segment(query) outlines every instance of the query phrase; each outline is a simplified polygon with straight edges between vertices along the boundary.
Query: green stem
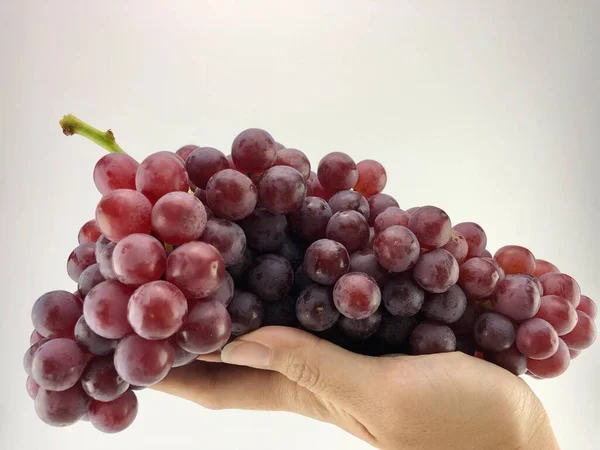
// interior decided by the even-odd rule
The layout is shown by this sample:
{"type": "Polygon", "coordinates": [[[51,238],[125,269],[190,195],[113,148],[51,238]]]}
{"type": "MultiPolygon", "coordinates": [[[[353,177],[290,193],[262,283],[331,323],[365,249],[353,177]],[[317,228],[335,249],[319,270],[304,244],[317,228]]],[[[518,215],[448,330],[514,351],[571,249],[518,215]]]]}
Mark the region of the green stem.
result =
{"type": "Polygon", "coordinates": [[[101,131],[82,121],[73,115],[69,114],[64,116],[62,120],[59,122],[65,135],[70,136],[76,134],[87,138],[112,153],[126,153],[116,142],[114,135],[110,129],[106,131],[101,131]]]}

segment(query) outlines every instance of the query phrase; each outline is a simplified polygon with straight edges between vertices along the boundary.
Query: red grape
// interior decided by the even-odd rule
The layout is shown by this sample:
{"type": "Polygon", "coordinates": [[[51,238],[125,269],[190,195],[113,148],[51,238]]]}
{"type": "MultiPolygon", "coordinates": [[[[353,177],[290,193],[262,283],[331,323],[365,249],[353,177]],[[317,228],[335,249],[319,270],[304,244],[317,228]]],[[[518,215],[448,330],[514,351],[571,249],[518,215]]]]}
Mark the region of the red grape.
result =
{"type": "Polygon", "coordinates": [[[277,302],[270,302],[263,305],[264,307],[263,321],[262,326],[284,326],[295,327],[297,324],[297,319],[295,313],[295,306],[296,302],[295,297],[287,297],[277,302]]]}
{"type": "Polygon", "coordinates": [[[456,284],[459,276],[459,268],[458,264],[452,255],[444,249],[437,249],[423,254],[418,259],[414,267],[413,273],[413,277],[420,286],[427,291],[433,293],[440,293],[448,291],[452,285],[456,284]]]}
{"type": "Polygon", "coordinates": [[[307,247],[304,242],[298,239],[293,236],[287,235],[286,237],[277,251],[277,254],[281,256],[286,259],[294,270],[301,264],[303,263],[304,255],[305,251],[307,247]]]}
{"type": "Polygon", "coordinates": [[[375,313],[379,307],[381,302],[381,292],[375,280],[366,274],[362,273],[348,273],[339,278],[334,287],[333,292],[333,298],[336,308],[346,317],[357,320],[365,319],[375,313]]]}
{"type": "Polygon", "coordinates": [[[581,353],[581,351],[572,349],[569,349],[570,359],[572,360],[578,357],[581,353]]]}
{"type": "Polygon", "coordinates": [[[448,326],[440,324],[425,322],[416,326],[410,335],[409,342],[411,355],[421,355],[438,353],[451,352],[455,351],[456,347],[456,337],[453,332],[448,326]]]}
{"type": "MultiPolygon", "coordinates": [[[[491,257],[486,257],[482,256],[479,258],[481,258],[487,261],[492,264],[495,268],[499,276],[499,281],[503,280],[506,276],[503,269],[502,268],[498,263],[498,262],[491,257]]],[[[531,278],[534,282],[538,279],[534,279],[534,277],[531,278]]],[[[540,293],[541,295],[541,291],[540,289],[540,293]]]]}
{"type": "Polygon", "coordinates": [[[121,153],[109,153],[101,158],[96,164],[93,174],[94,183],[101,194],[105,195],[112,191],[119,189],[136,189],[135,178],[139,165],[137,161],[127,154],[121,153]]]}
{"type": "Polygon", "coordinates": [[[449,241],[452,229],[451,222],[447,214],[439,208],[432,206],[423,206],[413,213],[410,217],[408,228],[414,233],[418,240],[421,247],[425,249],[432,249],[442,247],[449,241]]]}
{"type": "Polygon", "coordinates": [[[98,227],[95,220],[90,220],[83,225],[80,230],[78,234],[78,241],[80,245],[87,243],[94,243],[98,240],[101,235],[101,232],[98,227]]]}
{"type": "Polygon", "coordinates": [[[558,350],[549,358],[542,360],[527,359],[527,369],[534,375],[540,378],[552,378],[560,375],[567,370],[570,362],[570,355],[568,347],[563,340],[559,338],[558,343],[558,350]]]}
{"type": "Polygon", "coordinates": [[[355,163],[350,156],[341,152],[333,152],[324,156],[320,161],[317,172],[319,180],[322,186],[327,190],[334,192],[346,189],[352,189],[358,180],[358,171],[355,163]]]}
{"type": "Polygon", "coordinates": [[[114,362],[116,370],[122,379],[131,384],[138,386],[149,386],[159,382],[165,378],[171,368],[174,358],[174,350],[167,340],[156,340],[150,341],[134,334],[130,334],[122,339],[119,343],[115,351],[114,362]]]}
{"type": "Polygon", "coordinates": [[[127,286],[115,280],[107,280],[94,287],[87,296],[83,308],[83,312],[85,320],[89,327],[97,334],[108,339],[120,339],[132,330],[127,318],[127,305],[130,297],[136,288],[127,286]]]}
{"type": "Polygon", "coordinates": [[[573,278],[568,275],[560,273],[550,273],[542,276],[539,280],[542,286],[544,295],[557,295],[568,300],[577,309],[581,299],[581,293],[579,285],[573,278]]]}
{"type": "Polygon", "coordinates": [[[454,228],[453,228],[450,235],[450,238],[446,244],[442,248],[446,250],[452,254],[455,258],[460,265],[466,258],[468,253],[469,248],[467,241],[463,235],[454,228]]]}
{"type": "Polygon", "coordinates": [[[113,268],[117,278],[121,283],[129,285],[138,286],[151,281],[159,280],[165,271],[167,256],[163,245],[155,238],[146,234],[133,234],[121,240],[114,249],[113,258],[113,268]]]}
{"type": "Polygon", "coordinates": [[[36,353],[42,345],[51,339],[44,338],[39,341],[31,345],[25,353],[23,360],[23,365],[25,372],[29,375],[31,375],[33,359],[36,353]]]}
{"type": "Polygon", "coordinates": [[[541,259],[535,259],[535,269],[533,275],[538,278],[548,273],[560,272],[558,268],[549,262],[541,259]]]}
{"type": "Polygon", "coordinates": [[[387,175],[383,166],[379,162],[368,159],[360,162],[356,165],[358,173],[358,178],[354,188],[357,191],[362,193],[366,197],[370,197],[383,191],[387,182],[387,175]]]}
{"type": "Polygon", "coordinates": [[[64,291],[51,291],[41,296],[34,304],[31,315],[33,325],[40,334],[45,337],[72,337],[75,324],[82,313],[82,305],[71,293],[64,291]]]}
{"type": "Polygon", "coordinates": [[[177,342],[176,336],[173,336],[169,341],[172,346],[174,350],[174,361],[172,367],[180,367],[188,364],[194,361],[198,358],[199,354],[189,352],[183,349],[177,342]]]}
{"type": "Polygon", "coordinates": [[[175,153],[185,162],[190,154],[195,150],[201,147],[194,145],[185,145],[177,150],[175,153]]]}
{"type": "Polygon", "coordinates": [[[597,334],[597,328],[592,318],[583,312],[577,310],[578,319],[577,323],[571,332],[562,336],[562,340],[566,343],[569,348],[577,350],[584,350],[590,347],[595,341],[597,334]]]}
{"type": "Polygon", "coordinates": [[[200,354],[206,354],[211,353],[219,349],[225,345],[231,336],[232,324],[230,316],[227,310],[222,304],[215,302],[207,302],[203,301],[195,304],[190,310],[185,320],[184,324],[176,336],[177,342],[183,349],[191,353],[200,354]]]}
{"type": "Polygon", "coordinates": [[[473,333],[474,325],[480,314],[482,313],[482,309],[476,304],[472,302],[468,302],[465,310],[461,317],[455,322],[453,322],[450,326],[457,336],[460,335],[470,335],[473,333]]]}
{"type": "Polygon", "coordinates": [[[519,376],[525,374],[527,370],[527,359],[514,345],[506,350],[499,352],[490,352],[485,354],[485,359],[490,362],[509,371],[515,375],[519,376]]]}
{"type": "Polygon", "coordinates": [[[374,252],[368,249],[364,249],[353,253],[350,256],[350,265],[349,272],[360,272],[365,273],[373,278],[381,288],[386,282],[388,277],[388,273],[377,261],[374,252]]]}
{"type": "Polygon", "coordinates": [[[252,293],[239,290],[235,290],[233,298],[230,304],[228,305],[227,310],[231,319],[231,334],[235,336],[240,336],[246,334],[259,328],[262,324],[264,312],[262,303],[258,296],[252,293]]]}
{"type": "Polygon", "coordinates": [[[401,316],[406,317],[415,315],[420,311],[425,299],[425,294],[422,288],[415,283],[409,276],[403,276],[393,279],[387,282],[382,293],[382,299],[385,307],[388,312],[395,316],[401,316]]]}
{"type": "Polygon", "coordinates": [[[347,251],[342,244],[328,239],[320,239],[309,246],[305,254],[304,265],[306,272],[311,279],[318,283],[325,285],[334,285],[341,276],[348,272],[349,268],[349,256],[347,251]]]}
{"type": "Polygon", "coordinates": [[[101,251],[99,255],[96,250],[97,260],[100,272],[105,279],[116,279],[117,277],[114,271],[113,262],[113,258],[114,250],[118,243],[111,242],[104,246],[101,251]]]}
{"type": "Polygon", "coordinates": [[[262,299],[266,301],[278,301],[285,297],[289,292],[293,284],[293,269],[287,260],[279,255],[269,254],[264,254],[255,259],[248,273],[247,278],[248,285],[252,291],[262,299]]]}
{"type": "Polygon", "coordinates": [[[34,354],[31,369],[31,375],[34,380],[38,384],[44,389],[55,391],[63,391],[69,389],[77,383],[82,374],[87,362],[86,356],[74,340],[62,338],[56,338],[43,343],[34,354]]]}
{"type": "Polygon", "coordinates": [[[463,236],[467,242],[468,247],[467,258],[482,256],[487,246],[487,237],[481,226],[473,222],[464,222],[456,225],[453,228],[463,236]]]}
{"type": "Polygon", "coordinates": [[[480,315],[476,321],[474,327],[474,336],[478,346],[485,350],[499,352],[507,349],[511,347],[515,341],[515,330],[511,321],[506,317],[500,314],[493,312],[487,312],[480,315]]]}
{"type": "Polygon", "coordinates": [[[339,242],[346,248],[348,252],[354,252],[364,247],[367,243],[369,239],[369,226],[367,221],[362,214],[353,210],[341,211],[334,214],[329,221],[326,230],[326,237],[331,240],[339,242]]]}
{"type": "Polygon", "coordinates": [[[302,174],[292,167],[286,166],[274,166],[265,171],[258,184],[258,192],[261,204],[266,210],[273,214],[286,214],[295,211],[301,204],[306,195],[306,186],[302,174]]]}
{"type": "Polygon", "coordinates": [[[117,242],[131,234],[138,233],[150,234],[152,228],[151,219],[152,203],[142,194],[133,190],[120,189],[111,192],[103,197],[99,203],[96,210],[96,220],[99,227],[102,232],[110,241],[117,242]]]}
{"type": "Polygon", "coordinates": [[[352,210],[357,211],[363,215],[368,221],[370,214],[370,209],[368,201],[358,192],[350,190],[343,190],[334,194],[328,201],[330,207],[333,214],[334,214],[340,211],[352,210]]]}
{"type": "Polygon", "coordinates": [[[456,322],[461,318],[466,309],[468,303],[467,298],[461,288],[457,285],[452,285],[448,291],[442,293],[432,294],[428,295],[421,309],[424,315],[427,319],[442,323],[449,324],[456,322]]]}
{"type": "Polygon", "coordinates": [[[577,310],[581,311],[585,313],[593,319],[596,319],[598,312],[598,308],[596,304],[592,299],[585,295],[580,295],[580,302],[578,306],[577,305],[577,310]]]}
{"type": "Polygon", "coordinates": [[[34,329],[30,336],[30,345],[33,345],[38,342],[45,338],[44,337],[34,329]]]}
{"type": "Polygon", "coordinates": [[[231,220],[239,220],[244,218],[251,214],[257,203],[258,196],[257,189],[252,180],[243,174],[233,169],[226,169],[219,172],[209,179],[206,190],[207,203],[216,216],[231,220]]]}
{"type": "Polygon", "coordinates": [[[138,288],[129,299],[127,313],[129,322],[136,334],[148,340],[157,340],[166,339],[176,333],[181,327],[188,308],[187,300],[182,292],[174,284],[162,280],[148,283],[138,288]]]}
{"type": "Polygon", "coordinates": [[[521,323],[517,329],[516,334],[516,345],[520,352],[530,359],[536,359],[540,360],[549,358],[557,351],[559,338],[555,330],[549,323],[542,319],[538,318],[533,318],[521,323]]]}
{"type": "Polygon", "coordinates": [[[413,266],[419,257],[420,249],[416,236],[407,228],[400,226],[393,226],[386,229],[377,235],[373,242],[373,250],[376,258],[380,265],[392,272],[404,272],[413,266]]]}
{"type": "Polygon", "coordinates": [[[29,395],[33,400],[35,400],[38,394],[40,387],[30,376],[28,376],[26,382],[26,388],[29,395]]]}
{"type": "Polygon", "coordinates": [[[138,408],[138,403],[136,395],[133,391],[128,391],[117,399],[109,402],[93,401],[89,408],[89,422],[97,429],[105,433],[116,433],[125,430],[136,419],[138,408]]]}
{"type": "Polygon", "coordinates": [[[325,200],[329,200],[333,193],[328,191],[324,188],[319,180],[317,174],[311,170],[309,177],[306,181],[307,191],[307,196],[317,197],[321,198],[325,200]]]}
{"type": "Polygon", "coordinates": [[[106,280],[105,279],[100,270],[99,264],[93,264],[84,270],[80,276],[78,282],[78,291],[82,298],[86,298],[85,297],[93,287],[106,280]]]}
{"type": "Polygon", "coordinates": [[[296,305],[296,315],[300,323],[306,328],[313,331],[324,331],[334,326],[340,316],[339,312],[334,305],[332,289],[329,287],[313,284],[304,289],[298,297],[296,305]]]}
{"type": "Polygon", "coordinates": [[[305,180],[309,178],[311,171],[310,161],[304,153],[299,150],[291,148],[285,148],[278,151],[273,166],[289,166],[299,171],[305,180]]]}
{"type": "Polygon", "coordinates": [[[532,275],[535,269],[535,259],[532,253],[527,249],[523,247],[514,245],[509,245],[501,248],[495,253],[494,258],[502,268],[506,275],[525,273],[532,275]]]}
{"type": "Polygon", "coordinates": [[[379,233],[384,230],[392,226],[398,225],[400,226],[407,227],[409,222],[410,216],[409,214],[397,207],[389,207],[379,214],[375,220],[374,225],[375,233],[379,233]]]}
{"type": "Polygon", "coordinates": [[[67,262],[67,272],[69,276],[73,281],[78,282],[80,276],[86,268],[96,263],[95,249],[96,247],[95,243],[90,242],[79,245],[69,256],[67,262]]]}
{"type": "Polygon", "coordinates": [[[153,232],[156,237],[165,242],[174,245],[181,245],[187,242],[197,240],[205,230],[207,219],[206,211],[202,203],[195,197],[183,192],[173,192],[165,195],[158,200],[154,206],[151,214],[153,232]]]}
{"type": "Polygon", "coordinates": [[[244,254],[246,247],[246,236],[242,228],[237,224],[225,219],[214,218],[207,221],[206,226],[200,240],[215,247],[220,253],[226,265],[230,266],[235,264],[241,260],[244,254]]]}
{"type": "Polygon", "coordinates": [[[420,322],[413,316],[409,317],[393,316],[389,314],[383,313],[381,323],[376,335],[381,340],[386,344],[396,347],[405,343],[414,329],[420,322]]]}
{"type": "Polygon", "coordinates": [[[272,166],[276,158],[276,152],[275,142],[272,136],[262,129],[251,128],[240,133],[233,142],[231,151],[232,159],[237,169],[245,173],[258,173],[264,171],[272,166]]]}
{"type": "Polygon", "coordinates": [[[179,288],[188,299],[204,298],[216,291],[223,280],[225,269],[225,264],[218,250],[211,245],[201,242],[191,242],[183,245],[174,250],[168,257],[167,262],[166,279],[179,288]]]}
{"type": "Polygon", "coordinates": [[[245,233],[248,245],[260,252],[275,252],[282,244],[286,237],[287,221],[285,215],[274,215],[261,208],[257,208],[246,218],[238,223],[245,233]]]}
{"type": "Polygon", "coordinates": [[[38,416],[42,421],[51,426],[60,427],[71,425],[79,421],[88,411],[91,400],[85,393],[79,383],[69,389],[59,392],[39,389],[38,394],[35,400],[35,408],[38,416]]]}
{"type": "Polygon", "coordinates": [[[542,319],[551,324],[558,334],[560,336],[568,333],[573,330],[577,322],[577,314],[575,309],[567,300],[555,295],[548,295],[541,297],[540,307],[538,312],[535,317],[542,319]]]}
{"type": "Polygon", "coordinates": [[[101,356],[113,353],[118,343],[118,339],[107,339],[95,333],[85,321],[84,316],[81,316],[75,326],[75,332],[74,330],[75,339],[83,350],[91,354],[101,356]]]}
{"type": "Polygon", "coordinates": [[[469,299],[474,300],[480,300],[490,296],[493,292],[500,278],[494,264],[484,258],[475,257],[466,261],[460,266],[460,270],[458,283],[469,299]]]}
{"type": "Polygon", "coordinates": [[[115,368],[112,356],[103,356],[93,358],[88,364],[81,378],[81,383],[84,390],[92,399],[104,402],[109,402],[118,398],[128,390],[129,384],[120,377],[115,368]]]}
{"type": "Polygon", "coordinates": [[[534,281],[530,278],[524,275],[509,275],[497,284],[492,300],[492,304],[497,311],[513,319],[518,322],[532,318],[538,313],[540,306],[540,293],[534,281]]]}
{"type": "Polygon", "coordinates": [[[215,174],[224,169],[229,169],[229,164],[225,155],[217,149],[210,147],[203,147],[194,149],[185,160],[185,166],[191,182],[200,189],[205,189],[210,178],[215,174]]]}
{"type": "Polygon", "coordinates": [[[337,322],[338,326],[345,335],[356,340],[364,340],[375,334],[379,328],[382,320],[382,313],[378,310],[371,315],[364,319],[351,319],[342,315],[337,322]]]}
{"type": "Polygon", "coordinates": [[[228,273],[231,275],[235,283],[245,282],[245,276],[248,270],[251,265],[254,258],[254,253],[251,249],[247,247],[244,252],[242,258],[236,263],[232,265],[227,268],[228,273]]]}
{"type": "Polygon", "coordinates": [[[182,159],[172,152],[162,151],[153,154],[147,157],[138,167],[135,179],[136,189],[146,196],[153,205],[164,195],[170,192],[179,191],[185,192],[189,191],[188,175],[185,169],[185,165],[182,159]]]}
{"type": "Polygon", "coordinates": [[[290,214],[288,218],[291,229],[299,236],[304,239],[312,242],[325,237],[327,225],[332,215],[332,211],[328,203],[323,199],[316,197],[306,197],[298,209],[290,214]]]}
{"type": "Polygon", "coordinates": [[[226,307],[230,304],[234,294],[234,280],[227,270],[224,274],[224,278],[216,291],[211,294],[207,297],[200,300],[202,301],[214,301],[219,303],[226,307]]]}
{"type": "Polygon", "coordinates": [[[368,219],[370,226],[374,226],[376,218],[385,210],[390,207],[399,207],[398,202],[394,198],[387,194],[381,193],[372,196],[368,199],[368,203],[370,211],[368,219]]]}

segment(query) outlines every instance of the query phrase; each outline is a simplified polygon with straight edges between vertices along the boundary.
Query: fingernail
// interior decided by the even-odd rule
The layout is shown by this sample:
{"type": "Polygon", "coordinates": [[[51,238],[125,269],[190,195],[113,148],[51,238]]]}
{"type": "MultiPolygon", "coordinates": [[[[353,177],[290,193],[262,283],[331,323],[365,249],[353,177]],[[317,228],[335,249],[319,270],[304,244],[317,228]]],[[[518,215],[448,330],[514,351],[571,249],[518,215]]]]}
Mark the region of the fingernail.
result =
{"type": "Polygon", "coordinates": [[[269,367],[271,356],[271,350],[263,345],[254,342],[242,341],[237,341],[229,344],[222,350],[221,356],[221,360],[226,363],[259,368],[265,368],[269,367]]]}

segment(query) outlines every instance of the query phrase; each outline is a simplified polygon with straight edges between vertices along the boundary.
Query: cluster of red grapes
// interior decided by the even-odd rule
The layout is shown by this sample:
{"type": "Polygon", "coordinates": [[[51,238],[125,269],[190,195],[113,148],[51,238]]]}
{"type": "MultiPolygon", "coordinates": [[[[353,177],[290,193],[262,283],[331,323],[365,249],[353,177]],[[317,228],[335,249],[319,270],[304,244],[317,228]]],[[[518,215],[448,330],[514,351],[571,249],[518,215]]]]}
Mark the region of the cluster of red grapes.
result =
{"type": "Polygon", "coordinates": [[[55,291],[44,294],[33,305],[31,345],[24,358],[28,389],[40,418],[50,425],[65,426],[84,419],[103,432],[118,432],[132,424],[138,409],[135,391],[161,381],[172,368],[191,363],[200,355],[216,352],[231,339],[268,325],[298,327],[351,350],[373,356],[390,353],[425,354],[459,351],[490,361],[518,375],[546,378],[563,374],[572,359],[594,342],[596,305],[581,293],[575,280],[521,246],[504,246],[493,257],[486,249],[487,239],[483,229],[471,221],[453,226],[446,212],[432,205],[401,210],[395,198],[383,193],[387,178],[383,165],[370,159],[356,164],[346,153],[332,152],[322,159],[315,174],[305,153],[279,144],[264,130],[248,129],[235,138],[230,157],[211,147],[186,146],[174,152],[158,152],[139,163],[124,153],[106,154],[94,168],[94,182],[103,196],[96,209],[96,217],[81,228],[78,247],[68,256],[67,273],[78,285],[76,292],[55,291]]]}

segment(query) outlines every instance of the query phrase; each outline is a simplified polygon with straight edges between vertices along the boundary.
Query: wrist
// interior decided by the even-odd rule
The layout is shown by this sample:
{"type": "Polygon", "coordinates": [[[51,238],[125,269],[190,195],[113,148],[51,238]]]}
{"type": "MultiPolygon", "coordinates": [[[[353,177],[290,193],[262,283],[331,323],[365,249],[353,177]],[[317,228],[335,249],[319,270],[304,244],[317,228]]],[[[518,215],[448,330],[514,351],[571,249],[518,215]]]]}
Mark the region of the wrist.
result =
{"type": "Polygon", "coordinates": [[[516,429],[518,430],[514,449],[520,449],[553,450],[560,450],[552,429],[550,420],[541,402],[528,386],[526,386],[523,393],[523,398],[521,412],[517,414],[517,418],[519,425],[516,429]]]}

